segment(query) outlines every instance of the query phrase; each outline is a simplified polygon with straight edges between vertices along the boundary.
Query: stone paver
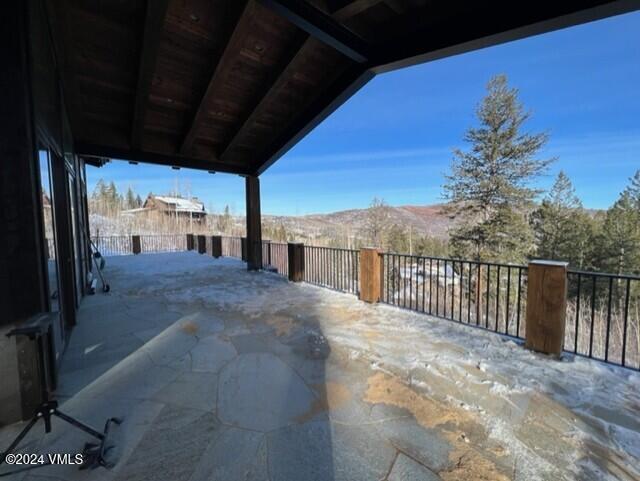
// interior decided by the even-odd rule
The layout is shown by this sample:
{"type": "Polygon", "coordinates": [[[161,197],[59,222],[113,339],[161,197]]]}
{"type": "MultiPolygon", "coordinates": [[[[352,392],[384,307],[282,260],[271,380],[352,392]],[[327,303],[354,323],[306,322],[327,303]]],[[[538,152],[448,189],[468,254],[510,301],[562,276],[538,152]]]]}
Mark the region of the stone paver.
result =
{"type": "Polygon", "coordinates": [[[399,454],[388,477],[388,481],[442,481],[435,473],[403,454],[399,454]]]}
{"type": "Polygon", "coordinates": [[[309,412],[315,399],[314,395],[294,370],[271,353],[251,353],[241,355],[231,362],[221,371],[218,387],[218,415],[223,422],[243,428],[266,432],[294,423],[296,419],[309,412]]]}

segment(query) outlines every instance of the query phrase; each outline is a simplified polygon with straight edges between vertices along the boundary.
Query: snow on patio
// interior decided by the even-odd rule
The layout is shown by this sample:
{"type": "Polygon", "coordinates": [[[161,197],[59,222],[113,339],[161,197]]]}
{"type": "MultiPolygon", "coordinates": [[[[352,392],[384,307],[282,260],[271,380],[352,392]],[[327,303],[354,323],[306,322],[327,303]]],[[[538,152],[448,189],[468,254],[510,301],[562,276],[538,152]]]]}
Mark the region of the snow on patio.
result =
{"type": "MultiPolygon", "coordinates": [[[[109,415],[125,416],[118,448],[119,463],[113,471],[93,472],[90,479],[196,480],[200,479],[329,480],[565,480],[640,479],[640,374],[569,355],[559,362],[527,351],[514,341],[480,330],[386,306],[364,304],[352,296],[304,284],[292,284],[276,274],[247,272],[242,262],[186,252],[109,258],[106,271],[113,291],[86,299],[63,364],[60,390],[64,410],[97,423],[109,415]]],[[[61,452],[82,445],[84,438],[56,425],[51,440],[31,439],[29,448],[61,452]]],[[[57,479],[89,479],[89,475],[64,466],[44,468],[57,479]]],[[[0,433],[0,443],[9,435],[6,429],[0,433]]]]}

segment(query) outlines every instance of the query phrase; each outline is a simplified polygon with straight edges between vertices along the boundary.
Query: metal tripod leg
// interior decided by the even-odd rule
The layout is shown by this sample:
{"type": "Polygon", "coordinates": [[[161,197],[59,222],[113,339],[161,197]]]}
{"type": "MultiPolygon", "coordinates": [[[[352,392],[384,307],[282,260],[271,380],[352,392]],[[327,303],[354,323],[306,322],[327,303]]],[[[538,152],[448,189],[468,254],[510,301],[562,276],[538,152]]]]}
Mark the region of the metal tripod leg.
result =
{"type": "Polygon", "coordinates": [[[7,455],[13,452],[13,451],[36,423],[41,415],[39,411],[30,421],[15,439],[8,448],[4,451],[0,457],[0,466],[4,463],[7,455]]]}

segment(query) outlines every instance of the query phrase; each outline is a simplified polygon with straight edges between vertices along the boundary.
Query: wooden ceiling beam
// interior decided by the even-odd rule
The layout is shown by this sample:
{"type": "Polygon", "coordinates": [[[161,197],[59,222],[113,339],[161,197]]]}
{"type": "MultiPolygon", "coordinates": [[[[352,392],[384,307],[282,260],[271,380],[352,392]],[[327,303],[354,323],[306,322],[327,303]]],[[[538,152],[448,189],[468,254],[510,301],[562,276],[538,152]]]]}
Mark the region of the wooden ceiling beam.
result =
{"type": "Polygon", "coordinates": [[[249,169],[251,174],[260,175],[279,158],[283,155],[305,136],[352,96],[375,76],[373,72],[358,64],[354,64],[350,67],[315,99],[306,110],[299,115],[256,159],[249,169]]]}
{"type": "Polygon", "coordinates": [[[141,147],[149,95],[156,66],[162,33],[169,0],[148,0],[146,12],[143,38],[138,71],[138,77],[131,132],[131,144],[133,149],[140,149],[141,147]]]}
{"type": "Polygon", "coordinates": [[[373,55],[371,45],[330,16],[318,8],[304,1],[296,0],[258,0],[262,4],[320,41],[332,47],[354,61],[363,64],[369,62],[373,55]]]}
{"type": "Polygon", "coordinates": [[[459,10],[453,17],[443,4],[439,4],[439,14],[435,14],[433,7],[414,10],[394,19],[388,31],[394,32],[393,38],[385,40],[376,50],[376,57],[370,66],[378,74],[417,64],[467,52],[587,22],[637,10],[640,5],[640,0],[568,0],[561,2],[551,2],[515,3],[509,0],[498,0],[486,8],[478,9],[475,3],[458,0],[459,10]]]}
{"type": "Polygon", "coordinates": [[[75,145],[75,150],[78,155],[85,157],[104,158],[162,165],[172,167],[176,167],[227,173],[242,175],[247,175],[250,173],[245,165],[225,163],[215,160],[200,159],[186,156],[172,155],[168,155],[151,152],[114,148],[102,145],[98,145],[89,143],[77,142],[75,145]]]}
{"type": "MultiPolygon", "coordinates": [[[[292,70],[296,67],[297,61],[300,57],[304,56],[306,51],[313,47],[313,40],[308,38],[305,41],[299,40],[293,43],[296,45],[292,50],[288,58],[280,67],[276,69],[277,75],[273,76],[270,81],[265,83],[265,88],[262,95],[253,110],[247,113],[247,115],[234,132],[230,139],[221,150],[220,160],[225,161],[229,160],[233,150],[240,142],[246,130],[251,127],[262,111],[269,103],[271,99],[278,95],[281,90],[286,86],[292,70]]],[[[348,4],[335,11],[331,16],[341,15],[343,20],[345,20],[382,0],[357,0],[353,3],[343,2],[348,4]],[[358,4],[359,8],[353,8],[349,9],[350,5],[358,4]]]]}
{"type": "Polygon", "coordinates": [[[255,107],[246,114],[245,118],[241,121],[228,141],[221,149],[220,160],[224,162],[230,160],[231,153],[239,143],[246,130],[252,126],[270,100],[282,90],[286,85],[292,70],[297,63],[297,59],[302,56],[309,47],[309,40],[305,34],[305,39],[299,39],[295,42],[290,54],[286,56],[286,59],[279,67],[274,70],[275,74],[266,82],[262,94],[257,102],[255,107]]]}
{"type": "Polygon", "coordinates": [[[334,19],[340,22],[344,21],[376,5],[384,2],[384,0],[355,0],[339,8],[332,12],[331,15],[334,19]]]}
{"type": "Polygon", "coordinates": [[[254,0],[249,0],[246,5],[229,38],[199,104],[180,147],[180,153],[185,156],[192,151],[192,147],[197,135],[198,127],[201,122],[206,115],[207,109],[210,102],[217,94],[225,83],[238,56],[246,37],[251,33],[257,7],[254,0]]]}

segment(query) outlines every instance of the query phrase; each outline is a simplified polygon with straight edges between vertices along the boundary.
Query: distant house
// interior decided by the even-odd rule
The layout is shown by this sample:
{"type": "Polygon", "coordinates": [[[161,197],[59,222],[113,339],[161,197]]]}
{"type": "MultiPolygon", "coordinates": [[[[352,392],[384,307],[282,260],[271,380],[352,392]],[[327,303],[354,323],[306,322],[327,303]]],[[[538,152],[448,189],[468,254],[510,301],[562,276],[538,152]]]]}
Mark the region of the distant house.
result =
{"type": "Polygon", "coordinates": [[[124,211],[125,214],[151,214],[160,213],[172,217],[188,219],[197,222],[204,222],[207,214],[204,204],[196,198],[188,199],[171,196],[160,196],[149,194],[145,200],[141,208],[124,211]]]}

